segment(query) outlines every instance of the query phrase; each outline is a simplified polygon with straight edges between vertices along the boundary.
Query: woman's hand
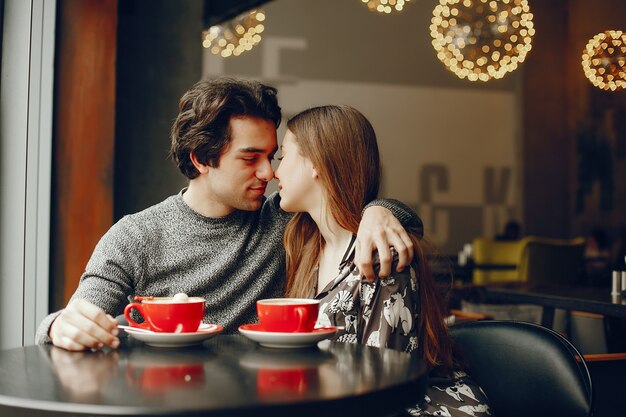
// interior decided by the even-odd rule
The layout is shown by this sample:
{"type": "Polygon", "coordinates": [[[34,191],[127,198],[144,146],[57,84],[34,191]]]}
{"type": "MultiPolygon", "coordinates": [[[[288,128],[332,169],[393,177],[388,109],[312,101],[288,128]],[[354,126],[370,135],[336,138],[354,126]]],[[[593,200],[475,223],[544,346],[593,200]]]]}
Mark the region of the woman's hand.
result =
{"type": "Polygon", "coordinates": [[[360,272],[367,280],[374,281],[375,277],[373,267],[373,254],[376,250],[379,256],[380,264],[379,278],[386,278],[391,274],[393,258],[389,247],[394,247],[398,253],[399,259],[396,271],[400,272],[412,262],[414,254],[414,246],[408,234],[401,224],[391,211],[381,206],[371,206],[365,210],[358,230],[355,251],[354,261],[360,272]]]}

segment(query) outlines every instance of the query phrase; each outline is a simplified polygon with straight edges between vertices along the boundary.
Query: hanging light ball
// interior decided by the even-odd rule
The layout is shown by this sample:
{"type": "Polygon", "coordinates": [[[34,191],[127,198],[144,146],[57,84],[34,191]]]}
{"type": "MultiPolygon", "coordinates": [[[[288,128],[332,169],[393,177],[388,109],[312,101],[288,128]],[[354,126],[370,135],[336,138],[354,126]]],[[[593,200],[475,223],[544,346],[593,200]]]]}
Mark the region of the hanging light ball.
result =
{"type": "Polygon", "coordinates": [[[611,30],[600,33],[591,38],[583,51],[582,58],[582,65],[586,76],[591,82],[595,86],[605,90],[613,91],[626,88],[626,33],[611,30]]]}
{"type": "Polygon", "coordinates": [[[472,81],[487,81],[493,78],[498,79],[515,70],[525,59],[532,47],[531,42],[535,32],[532,15],[527,0],[440,0],[434,10],[430,28],[433,46],[439,59],[460,78],[472,81]]]}
{"type": "Polygon", "coordinates": [[[261,41],[261,34],[264,30],[264,26],[262,22],[265,20],[265,13],[261,10],[252,10],[236,17],[227,22],[218,25],[212,26],[202,32],[203,39],[202,43],[203,47],[209,49],[213,54],[221,56],[225,58],[231,56],[239,56],[244,52],[250,50],[261,41]]]}
{"type": "Polygon", "coordinates": [[[411,0],[360,0],[366,4],[369,10],[372,11],[381,13],[390,14],[395,11],[400,12],[402,11],[406,3],[407,3],[411,0]]]}

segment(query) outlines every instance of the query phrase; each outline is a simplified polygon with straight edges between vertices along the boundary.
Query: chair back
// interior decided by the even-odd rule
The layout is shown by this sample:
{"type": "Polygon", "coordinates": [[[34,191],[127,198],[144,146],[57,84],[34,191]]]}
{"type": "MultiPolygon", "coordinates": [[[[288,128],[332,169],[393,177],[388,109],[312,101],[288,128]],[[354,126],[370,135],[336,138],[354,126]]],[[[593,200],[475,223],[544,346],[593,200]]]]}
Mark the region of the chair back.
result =
{"type": "Polygon", "coordinates": [[[510,417],[552,417],[556,416],[579,417],[586,417],[590,415],[592,407],[592,394],[591,379],[586,363],[575,347],[559,334],[549,329],[531,323],[508,321],[477,321],[455,325],[450,328],[450,334],[456,347],[460,352],[468,367],[468,373],[482,387],[490,401],[494,415],[510,417]]]}
{"type": "Polygon", "coordinates": [[[578,282],[584,273],[584,246],[585,240],[581,237],[569,240],[554,239],[539,237],[528,237],[522,240],[523,244],[518,271],[521,280],[533,283],[566,284],[573,284],[578,282]]]}
{"type": "Polygon", "coordinates": [[[485,266],[517,266],[519,262],[522,246],[521,241],[500,241],[483,238],[477,238],[472,241],[472,256],[474,264],[472,275],[472,282],[476,285],[482,285],[494,282],[519,281],[518,272],[515,268],[506,270],[502,269],[490,269],[485,266]]]}

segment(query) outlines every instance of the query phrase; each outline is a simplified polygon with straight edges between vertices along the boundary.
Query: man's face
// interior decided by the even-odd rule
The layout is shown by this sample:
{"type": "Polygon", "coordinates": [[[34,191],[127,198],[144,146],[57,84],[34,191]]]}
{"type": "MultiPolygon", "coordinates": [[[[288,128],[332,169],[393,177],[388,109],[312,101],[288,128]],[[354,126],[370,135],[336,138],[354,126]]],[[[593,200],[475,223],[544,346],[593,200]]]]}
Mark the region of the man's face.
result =
{"type": "Polygon", "coordinates": [[[267,183],[272,179],[274,175],[271,162],[277,149],[277,140],[275,124],[268,120],[245,116],[247,117],[234,117],[229,121],[231,136],[231,141],[220,158],[218,167],[209,169],[206,180],[211,193],[216,203],[220,204],[231,211],[235,209],[251,211],[260,209],[267,183]]]}

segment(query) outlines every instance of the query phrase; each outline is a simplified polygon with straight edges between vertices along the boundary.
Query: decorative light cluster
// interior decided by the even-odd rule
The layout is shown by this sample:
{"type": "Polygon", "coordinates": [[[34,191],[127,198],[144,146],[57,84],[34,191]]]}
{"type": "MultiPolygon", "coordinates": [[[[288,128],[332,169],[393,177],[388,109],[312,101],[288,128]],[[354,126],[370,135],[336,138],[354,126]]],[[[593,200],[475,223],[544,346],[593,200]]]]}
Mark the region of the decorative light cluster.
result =
{"type": "Polygon", "coordinates": [[[406,4],[411,0],[360,0],[364,3],[366,3],[370,11],[376,11],[376,12],[389,14],[393,11],[401,12],[406,4]]]}
{"type": "Polygon", "coordinates": [[[531,48],[532,38],[535,32],[532,15],[527,0],[439,0],[440,4],[435,7],[430,27],[433,46],[439,59],[460,78],[472,81],[487,81],[494,78],[498,79],[515,70],[519,64],[523,62],[531,48]]]}
{"type": "Polygon", "coordinates": [[[262,22],[266,19],[264,12],[260,10],[252,10],[238,16],[227,22],[218,25],[212,26],[208,29],[203,31],[203,40],[202,45],[216,55],[220,55],[225,58],[233,55],[238,56],[242,53],[250,50],[261,41],[261,33],[265,30],[262,22]]]}
{"type": "Polygon", "coordinates": [[[609,90],[613,91],[626,88],[626,34],[621,31],[605,31],[594,36],[588,43],[583,51],[582,58],[582,65],[586,76],[591,82],[595,86],[605,90],[609,90]]]}

